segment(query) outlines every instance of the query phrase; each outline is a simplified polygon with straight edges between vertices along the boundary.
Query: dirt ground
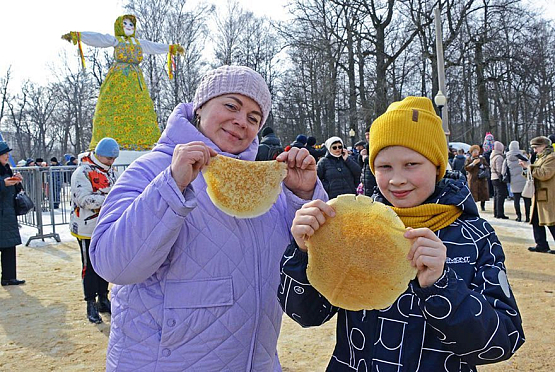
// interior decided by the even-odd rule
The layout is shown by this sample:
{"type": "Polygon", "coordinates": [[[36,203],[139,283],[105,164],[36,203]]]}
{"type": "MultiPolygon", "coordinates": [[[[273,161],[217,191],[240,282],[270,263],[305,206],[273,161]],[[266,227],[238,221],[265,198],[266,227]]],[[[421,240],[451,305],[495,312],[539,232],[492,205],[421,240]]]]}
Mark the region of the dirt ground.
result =
{"type": "MultiPolygon", "coordinates": [[[[68,242],[39,247],[18,246],[18,277],[27,280],[27,284],[17,287],[0,287],[0,371],[104,371],[106,349],[109,332],[110,315],[102,315],[105,322],[99,325],[93,325],[86,320],[80,277],[80,257],[76,242],[68,242]]],[[[491,210],[483,214],[494,226],[504,247],[509,279],[523,317],[526,342],[511,360],[493,365],[480,367],[480,371],[493,372],[534,371],[555,371],[555,338],[553,334],[555,314],[555,255],[528,252],[526,247],[534,244],[531,225],[510,220],[493,220],[491,210]]],[[[319,328],[303,329],[285,316],[279,341],[278,349],[283,370],[287,372],[324,371],[334,346],[334,320],[319,328]]],[[[509,201],[506,205],[507,215],[515,217],[509,201]]],[[[491,209],[491,201],[485,207],[491,209]]],[[[553,249],[555,245],[549,236],[553,249]]]]}

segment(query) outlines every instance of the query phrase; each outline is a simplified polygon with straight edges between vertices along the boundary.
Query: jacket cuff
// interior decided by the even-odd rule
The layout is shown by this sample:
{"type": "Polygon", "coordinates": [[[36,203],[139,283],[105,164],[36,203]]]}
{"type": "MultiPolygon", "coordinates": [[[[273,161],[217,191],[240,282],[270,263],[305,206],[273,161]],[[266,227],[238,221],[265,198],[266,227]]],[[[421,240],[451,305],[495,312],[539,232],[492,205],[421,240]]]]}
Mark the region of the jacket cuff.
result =
{"type": "Polygon", "coordinates": [[[284,254],[284,256],[286,256],[293,257],[295,261],[305,265],[305,266],[308,265],[308,253],[301,250],[298,246],[294,239],[293,239],[290,244],[287,248],[284,254]]]}
{"type": "Polygon", "coordinates": [[[434,284],[430,286],[425,288],[421,288],[417,278],[413,279],[410,283],[410,287],[412,292],[420,298],[425,300],[428,296],[439,294],[443,292],[448,287],[450,283],[457,280],[454,271],[450,270],[450,268],[446,267],[442,275],[434,284]]]}
{"type": "Polygon", "coordinates": [[[177,215],[185,217],[197,206],[197,199],[192,184],[189,184],[183,192],[181,192],[171,174],[170,168],[168,167],[156,177],[153,181],[162,198],[177,215]]]}

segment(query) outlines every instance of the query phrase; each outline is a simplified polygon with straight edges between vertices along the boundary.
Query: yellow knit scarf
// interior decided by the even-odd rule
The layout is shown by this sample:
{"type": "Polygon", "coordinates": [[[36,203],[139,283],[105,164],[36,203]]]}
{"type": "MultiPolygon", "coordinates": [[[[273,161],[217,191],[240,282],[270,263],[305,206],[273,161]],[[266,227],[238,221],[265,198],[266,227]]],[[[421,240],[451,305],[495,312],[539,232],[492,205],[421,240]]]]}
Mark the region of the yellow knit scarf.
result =
{"type": "Polygon", "coordinates": [[[453,205],[431,204],[424,204],[415,207],[403,208],[392,207],[392,208],[402,220],[406,227],[419,228],[426,227],[435,232],[436,231],[448,226],[458,218],[462,214],[462,210],[458,207],[453,205]]]}

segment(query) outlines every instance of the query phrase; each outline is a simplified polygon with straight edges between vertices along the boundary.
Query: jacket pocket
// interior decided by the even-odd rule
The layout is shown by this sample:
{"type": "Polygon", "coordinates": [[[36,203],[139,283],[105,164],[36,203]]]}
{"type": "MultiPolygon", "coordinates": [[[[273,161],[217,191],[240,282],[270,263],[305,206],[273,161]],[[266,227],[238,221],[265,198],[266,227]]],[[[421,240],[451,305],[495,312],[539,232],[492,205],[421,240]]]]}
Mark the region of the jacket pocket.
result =
{"type": "Polygon", "coordinates": [[[547,188],[542,188],[537,191],[537,201],[547,202],[548,200],[548,192],[547,188]]]}
{"type": "Polygon", "coordinates": [[[164,308],[168,309],[191,308],[199,308],[223,306],[229,306],[233,304],[233,286],[231,277],[222,277],[218,278],[209,278],[201,280],[192,280],[184,281],[170,280],[166,281],[164,308]]]}

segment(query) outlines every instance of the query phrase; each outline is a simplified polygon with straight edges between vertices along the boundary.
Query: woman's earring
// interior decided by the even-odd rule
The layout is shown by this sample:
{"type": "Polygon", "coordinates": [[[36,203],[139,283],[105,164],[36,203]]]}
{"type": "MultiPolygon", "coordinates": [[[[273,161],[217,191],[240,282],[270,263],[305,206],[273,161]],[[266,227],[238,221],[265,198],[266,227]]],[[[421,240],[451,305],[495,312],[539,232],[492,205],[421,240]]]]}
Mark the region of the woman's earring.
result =
{"type": "Polygon", "coordinates": [[[201,118],[199,115],[195,115],[194,118],[194,123],[195,127],[199,128],[198,127],[200,126],[200,122],[201,118]]]}

